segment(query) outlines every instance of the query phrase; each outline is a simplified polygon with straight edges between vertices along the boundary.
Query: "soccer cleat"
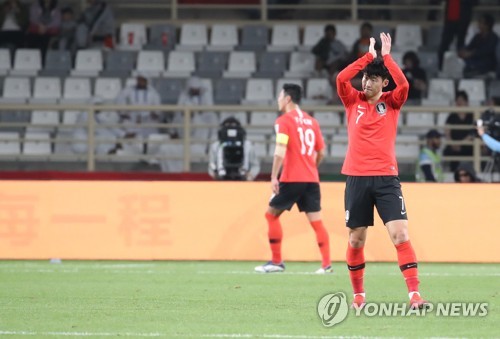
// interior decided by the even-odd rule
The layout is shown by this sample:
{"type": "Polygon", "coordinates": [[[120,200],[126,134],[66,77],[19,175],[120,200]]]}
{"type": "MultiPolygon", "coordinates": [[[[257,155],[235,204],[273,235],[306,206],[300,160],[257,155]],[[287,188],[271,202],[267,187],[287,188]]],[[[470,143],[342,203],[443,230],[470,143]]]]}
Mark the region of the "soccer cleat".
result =
{"type": "Polygon", "coordinates": [[[256,265],[255,270],[256,272],[265,273],[269,273],[282,272],[285,270],[285,266],[283,262],[276,264],[271,261],[268,262],[263,265],[257,266],[256,265]]]}
{"type": "Polygon", "coordinates": [[[418,292],[413,292],[409,294],[411,294],[410,301],[410,308],[413,309],[423,309],[429,307],[429,303],[422,298],[418,292]]]}
{"type": "Polygon", "coordinates": [[[365,293],[358,293],[354,295],[353,301],[351,305],[352,308],[359,309],[364,307],[366,303],[365,298],[365,293]]]}
{"type": "Polygon", "coordinates": [[[323,268],[323,267],[315,271],[316,274],[324,274],[333,273],[333,269],[330,264],[329,266],[323,268]]]}

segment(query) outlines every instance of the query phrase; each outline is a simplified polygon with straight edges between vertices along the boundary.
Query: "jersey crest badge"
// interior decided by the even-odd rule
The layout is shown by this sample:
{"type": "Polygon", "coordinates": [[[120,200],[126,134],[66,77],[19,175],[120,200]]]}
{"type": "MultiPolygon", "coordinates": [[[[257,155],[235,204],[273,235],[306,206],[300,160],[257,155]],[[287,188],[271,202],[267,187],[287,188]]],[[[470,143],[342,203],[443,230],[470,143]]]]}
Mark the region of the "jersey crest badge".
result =
{"type": "Polygon", "coordinates": [[[385,115],[387,111],[387,108],[385,102],[381,102],[376,105],[376,110],[379,115],[385,115]]]}

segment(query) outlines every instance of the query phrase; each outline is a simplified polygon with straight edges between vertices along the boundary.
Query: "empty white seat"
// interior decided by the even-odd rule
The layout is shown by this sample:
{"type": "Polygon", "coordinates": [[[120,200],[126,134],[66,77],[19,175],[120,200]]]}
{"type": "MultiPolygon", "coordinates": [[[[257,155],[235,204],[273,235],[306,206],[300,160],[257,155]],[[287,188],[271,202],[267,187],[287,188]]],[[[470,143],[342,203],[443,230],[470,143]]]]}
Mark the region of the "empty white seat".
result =
{"type": "Polygon", "coordinates": [[[243,102],[255,103],[268,104],[274,99],[274,92],[273,83],[271,79],[248,79],[246,86],[245,100],[243,102]]]}
{"type": "Polygon", "coordinates": [[[341,123],[340,114],[337,112],[315,112],[314,117],[318,122],[323,132],[324,133],[328,135],[331,134],[335,134],[337,127],[340,127],[341,123]]]}
{"type": "Polygon", "coordinates": [[[439,127],[444,127],[446,124],[446,120],[448,119],[449,113],[447,112],[440,112],[439,114],[438,112],[437,123],[436,125],[439,127]]]}
{"type": "Polygon", "coordinates": [[[256,64],[255,53],[251,51],[232,51],[229,56],[228,66],[228,70],[224,72],[224,77],[243,77],[245,78],[250,77],[251,73],[255,72],[256,68],[256,64]]]}
{"type": "Polygon", "coordinates": [[[3,94],[1,102],[24,103],[31,97],[31,84],[29,78],[15,77],[7,77],[4,81],[3,90],[3,94]]]}
{"type": "Polygon", "coordinates": [[[102,52],[99,50],[79,50],[76,56],[75,67],[71,74],[74,76],[97,76],[103,68],[103,61],[102,52]]]}
{"type": "Polygon", "coordinates": [[[165,70],[165,61],[163,52],[159,51],[147,51],[141,50],[138,55],[137,64],[137,72],[141,72],[151,76],[157,76],[165,70]]]}
{"type": "Polygon", "coordinates": [[[21,145],[19,141],[19,133],[15,132],[0,132],[0,155],[19,155],[21,151],[21,145]]]}
{"type": "Polygon", "coordinates": [[[433,113],[429,112],[408,112],[406,116],[406,125],[404,130],[405,134],[422,134],[424,133],[435,125],[435,118],[433,113]]]}
{"type": "Polygon", "coordinates": [[[167,134],[153,133],[149,135],[148,136],[147,141],[147,145],[146,154],[153,155],[157,155],[160,149],[160,146],[165,142],[169,140],[170,140],[170,136],[167,134]]]}
{"type": "Polygon", "coordinates": [[[189,77],[195,69],[195,59],[193,51],[173,51],[169,53],[168,60],[168,64],[167,71],[164,76],[175,77],[189,77]]]}
{"type": "Polygon", "coordinates": [[[248,140],[252,142],[253,146],[253,148],[257,157],[261,158],[265,157],[269,155],[267,139],[266,135],[264,135],[252,134],[248,136],[248,140]]]}
{"type": "Polygon", "coordinates": [[[395,150],[398,161],[407,162],[412,162],[416,161],[417,157],[418,157],[420,148],[419,143],[419,137],[416,135],[398,135],[396,141],[395,150]]]}
{"type": "Polygon", "coordinates": [[[293,52],[290,56],[290,60],[289,71],[285,72],[284,77],[306,77],[310,75],[314,72],[315,68],[315,58],[313,54],[309,52],[293,52]]]}
{"type": "Polygon", "coordinates": [[[436,79],[434,78],[430,80],[428,93],[428,99],[442,100],[446,100],[450,103],[455,101],[455,85],[453,79],[436,79]]]}
{"type": "Polygon", "coordinates": [[[214,24],[211,29],[210,44],[207,48],[209,50],[232,50],[238,43],[238,36],[237,29],[236,25],[232,24],[214,24]]]}
{"type": "Polygon", "coordinates": [[[423,44],[422,35],[422,30],[420,25],[412,24],[397,24],[395,32],[395,39],[394,46],[398,49],[402,51],[411,49],[416,50],[423,44]]]}
{"type": "Polygon", "coordinates": [[[348,145],[348,136],[343,134],[338,134],[333,136],[332,140],[332,144],[330,150],[330,156],[334,158],[333,160],[336,162],[342,162],[344,159],[347,151],[348,145]]]}
{"type": "Polygon", "coordinates": [[[305,99],[303,100],[304,104],[308,103],[309,104],[326,104],[332,97],[333,90],[327,78],[313,78],[307,80],[307,87],[305,99]]]}
{"type": "Polygon", "coordinates": [[[428,107],[431,106],[448,106],[450,105],[450,101],[449,99],[438,96],[439,97],[423,98],[421,101],[421,105],[424,106],[428,107]]]}
{"type": "Polygon", "coordinates": [[[25,135],[25,140],[23,145],[23,149],[22,153],[26,155],[51,155],[51,146],[50,135],[49,133],[35,132],[27,132],[25,135]]]}
{"type": "Polygon", "coordinates": [[[458,56],[456,51],[446,51],[444,55],[443,60],[442,70],[439,74],[440,77],[444,78],[459,79],[463,77],[463,70],[465,66],[465,61],[458,56]]]}
{"type": "Polygon", "coordinates": [[[7,49],[0,49],[0,75],[5,75],[10,71],[11,67],[11,58],[10,51],[7,49]]]}
{"type": "Polygon", "coordinates": [[[269,135],[273,134],[275,122],[278,116],[276,112],[266,112],[254,111],[250,113],[250,123],[247,129],[247,135],[269,135]]]}
{"type": "Polygon", "coordinates": [[[139,50],[143,45],[147,43],[147,39],[146,28],[144,24],[134,23],[122,23],[120,30],[120,49],[126,49],[139,50]]]}
{"type": "Polygon", "coordinates": [[[286,84],[294,84],[300,86],[303,90],[303,83],[302,79],[295,79],[281,78],[276,81],[275,94],[275,98],[278,98],[279,94],[283,88],[283,85],[286,84]]]}
{"type": "Polygon", "coordinates": [[[290,51],[295,49],[295,47],[299,46],[299,27],[295,24],[275,24],[272,30],[271,43],[268,47],[268,50],[272,51],[283,50],[288,50],[290,51]]]}
{"type": "Polygon", "coordinates": [[[483,79],[460,79],[458,83],[458,90],[464,90],[468,95],[469,103],[474,106],[482,104],[486,99],[486,94],[485,83],[483,79]]]}
{"type": "Polygon", "coordinates": [[[118,78],[97,78],[94,87],[94,96],[102,99],[106,101],[114,101],[122,89],[122,81],[118,78]]]}
{"type": "Polygon", "coordinates": [[[336,24],[336,30],[337,34],[336,35],[337,39],[341,41],[346,47],[349,51],[351,49],[354,43],[359,37],[359,25],[355,24],[347,24],[341,23],[343,24],[336,24]]]}
{"type": "Polygon", "coordinates": [[[30,124],[35,125],[41,125],[39,126],[29,126],[27,130],[29,132],[44,132],[49,133],[54,132],[59,124],[59,112],[55,111],[33,111],[31,114],[30,124]]]}
{"type": "Polygon", "coordinates": [[[304,34],[302,46],[304,51],[310,51],[313,46],[324,36],[324,31],[325,25],[317,24],[310,24],[305,26],[304,30],[304,34]]]}
{"type": "Polygon", "coordinates": [[[34,86],[33,97],[29,102],[36,103],[56,103],[61,97],[61,83],[59,78],[55,77],[40,77],[36,78],[34,86]]]}
{"type": "Polygon", "coordinates": [[[220,111],[220,116],[219,120],[221,124],[226,118],[233,117],[236,119],[240,122],[242,126],[246,126],[248,124],[247,117],[247,113],[242,111],[238,112],[234,112],[225,111],[221,112],[220,111]]]}
{"type": "Polygon", "coordinates": [[[176,50],[193,50],[200,51],[208,44],[207,33],[207,26],[204,24],[182,24],[181,28],[180,39],[180,43],[176,46],[176,50]]]}
{"type": "Polygon", "coordinates": [[[71,103],[83,103],[88,101],[91,97],[91,93],[90,80],[87,78],[66,78],[64,85],[64,89],[63,98],[60,102],[71,103]]]}
{"type": "Polygon", "coordinates": [[[14,75],[36,75],[42,67],[41,62],[41,54],[40,50],[36,49],[17,49],[14,60],[14,67],[9,74],[14,75]]]}

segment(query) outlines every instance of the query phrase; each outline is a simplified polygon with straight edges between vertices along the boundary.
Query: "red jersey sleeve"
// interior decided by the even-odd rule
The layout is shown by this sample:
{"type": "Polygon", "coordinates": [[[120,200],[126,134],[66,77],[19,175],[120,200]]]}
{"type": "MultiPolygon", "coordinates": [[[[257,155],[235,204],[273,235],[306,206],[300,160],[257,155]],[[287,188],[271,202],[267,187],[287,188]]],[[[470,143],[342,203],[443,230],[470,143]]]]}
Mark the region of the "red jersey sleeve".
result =
{"type": "Polygon", "coordinates": [[[400,68],[389,53],[383,57],[384,63],[395,83],[397,87],[393,91],[389,92],[388,98],[390,98],[390,103],[392,107],[396,108],[400,108],[406,101],[408,96],[409,88],[409,84],[404,74],[400,68]]]}
{"type": "Polygon", "coordinates": [[[357,94],[357,90],[352,87],[351,80],[371,62],[373,61],[373,55],[367,52],[365,55],[359,58],[354,62],[349,65],[340,72],[337,77],[336,82],[337,88],[337,92],[340,98],[345,106],[349,106],[357,94]]]}
{"type": "Polygon", "coordinates": [[[290,124],[289,124],[287,119],[284,119],[284,116],[280,116],[282,117],[278,117],[275,122],[275,131],[276,135],[280,134],[284,134],[288,136],[290,136],[290,124]]]}

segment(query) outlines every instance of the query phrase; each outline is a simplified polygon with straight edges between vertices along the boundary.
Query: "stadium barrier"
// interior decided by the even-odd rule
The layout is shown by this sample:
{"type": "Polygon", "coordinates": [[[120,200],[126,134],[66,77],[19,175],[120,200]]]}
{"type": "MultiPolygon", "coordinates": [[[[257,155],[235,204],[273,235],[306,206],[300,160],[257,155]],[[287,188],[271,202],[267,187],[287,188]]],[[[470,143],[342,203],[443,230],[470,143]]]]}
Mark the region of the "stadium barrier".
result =
{"type": "MultiPolygon", "coordinates": [[[[1,181],[0,186],[0,259],[41,259],[58,258],[62,259],[175,260],[267,260],[270,256],[264,212],[271,194],[269,184],[264,182],[157,182],[1,181]]],[[[488,184],[430,184],[404,183],[403,187],[410,224],[410,235],[420,262],[500,262],[500,253],[497,248],[497,241],[500,237],[500,214],[497,210],[500,185],[488,184]]],[[[319,261],[319,255],[314,234],[305,217],[295,209],[281,217],[284,231],[283,254],[286,261],[319,261]]],[[[322,183],[323,220],[330,233],[332,258],[336,261],[343,261],[347,244],[347,231],[344,225],[343,197],[344,183],[322,183]]],[[[396,261],[396,254],[385,229],[377,216],[376,225],[369,232],[365,256],[368,261],[396,261]]]]}

